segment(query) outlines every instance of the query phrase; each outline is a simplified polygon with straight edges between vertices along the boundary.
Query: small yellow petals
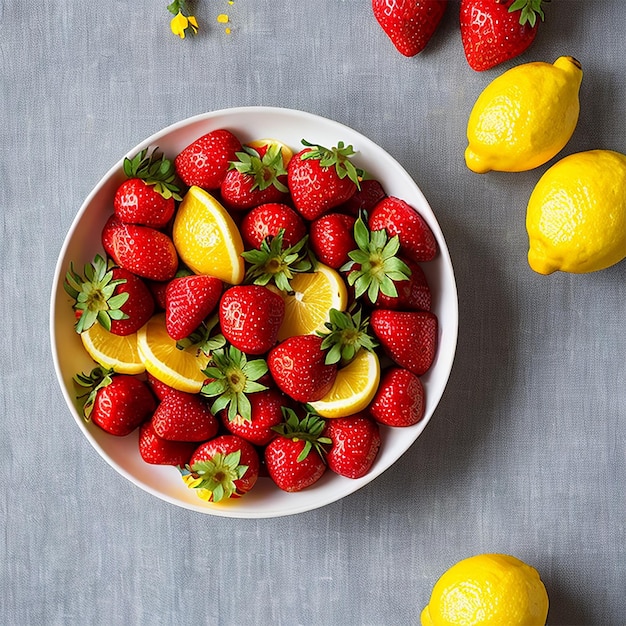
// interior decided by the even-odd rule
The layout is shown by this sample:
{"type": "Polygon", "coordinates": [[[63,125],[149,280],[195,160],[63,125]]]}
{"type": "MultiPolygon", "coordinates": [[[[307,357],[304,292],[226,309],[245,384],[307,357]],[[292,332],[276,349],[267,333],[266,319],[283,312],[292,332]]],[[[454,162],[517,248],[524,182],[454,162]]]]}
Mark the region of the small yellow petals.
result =
{"type": "Polygon", "coordinates": [[[221,14],[217,16],[217,22],[220,23],[225,24],[229,22],[229,16],[226,14],[221,14]]]}
{"type": "Polygon", "coordinates": [[[172,33],[178,36],[182,39],[186,38],[185,37],[185,32],[188,27],[189,21],[180,11],[175,16],[170,22],[170,26],[172,33]]]}
{"type": "Polygon", "coordinates": [[[227,27],[224,32],[227,34],[231,34],[231,28],[227,27]]]}

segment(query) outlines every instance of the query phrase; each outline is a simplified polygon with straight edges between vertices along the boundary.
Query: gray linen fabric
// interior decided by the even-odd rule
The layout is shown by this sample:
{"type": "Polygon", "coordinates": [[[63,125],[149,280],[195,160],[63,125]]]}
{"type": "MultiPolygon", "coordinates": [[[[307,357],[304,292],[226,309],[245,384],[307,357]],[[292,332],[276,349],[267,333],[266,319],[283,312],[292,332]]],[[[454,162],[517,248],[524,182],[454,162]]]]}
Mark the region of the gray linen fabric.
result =
{"type": "Polygon", "coordinates": [[[0,456],[0,622],[9,626],[36,625],[370,625],[394,626],[415,624],[438,576],[456,561],[482,551],[514,554],[539,569],[551,596],[551,625],[621,624],[626,621],[625,451],[626,425],[625,358],[626,264],[590,276],[536,276],[526,264],[525,203],[544,166],[528,173],[475,175],[464,167],[465,126],[473,101],[490,80],[515,63],[574,55],[584,66],[580,124],[563,154],[597,147],[626,151],[625,10],[624,0],[553,0],[533,47],[516,61],[482,74],[471,70],[464,59],[458,27],[459,0],[452,0],[439,30],[423,53],[410,60],[398,54],[374,21],[367,0],[320,0],[305,2],[200,0],[194,4],[202,33],[181,42],[169,32],[167,2],[85,2],[0,0],[0,105],[2,241],[1,245],[0,456]],[[87,193],[119,158],[148,135],[187,116],[221,108],[260,104],[301,109],[338,120],[369,136],[399,160],[425,193],[446,235],[459,282],[460,326],[457,357],[446,393],[426,431],[396,465],[356,494],[325,508],[287,518],[253,521],[203,516],[163,502],[128,483],[100,458],[73,423],[55,379],[48,338],[48,305],[55,262],[69,226],[87,193]],[[231,35],[215,20],[219,13],[230,14],[231,35]]]}

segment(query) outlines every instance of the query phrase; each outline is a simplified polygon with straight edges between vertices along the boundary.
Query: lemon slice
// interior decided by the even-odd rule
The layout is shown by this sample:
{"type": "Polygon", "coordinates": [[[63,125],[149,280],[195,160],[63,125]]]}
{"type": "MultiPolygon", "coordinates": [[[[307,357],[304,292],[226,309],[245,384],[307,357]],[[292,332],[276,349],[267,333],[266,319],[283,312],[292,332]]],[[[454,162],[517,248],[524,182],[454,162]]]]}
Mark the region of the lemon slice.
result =
{"type": "Polygon", "coordinates": [[[278,340],[281,341],[291,336],[309,334],[313,333],[324,328],[324,324],[329,320],[329,312],[332,308],[342,311],[346,309],[348,297],[346,285],[339,273],[326,265],[318,264],[316,271],[296,274],[290,281],[294,293],[279,292],[285,303],[285,317],[278,334],[278,340]]]}
{"type": "Polygon", "coordinates": [[[249,142],[246,144],[249,146],[256,149],[265,147],[266,146],[276,145],[281,149],[281,153],[285,169],[293,155],[293,151],[285,144],[275,139],[268,138],[266,139],[260,139],[249,142]]]}
{"type": "Polygon", "coordinates": [[[244,277],[244,262],[241,256],[244,246],[240,233],[234,221],[225,208],[211,195],[200,187],[192,186],[183,199],[178,209],[173,226],[173,241],[181,259],[194,273],[214,276],[232,285],[241,283],[244,277]]]}
{"type": "Polygon", "coordinates": [[[176,346],[176,341],[169,336],[166,329],[164,314],[156,314],[137,333],[137,345],[146,370],[160,381],[178,390],[190,393],[198,393],[201,388],[206,377],[202,370],[206,368],[209,357],[192,346],[180,351],[176,346]]]}
{"type": "Polygon", "coordinates": [[[329,392],[321,400],[309,403],[322,417],[335,418],[352,415],[366,408],[372,400],[378,388],[380,377],[380,364],[377,355],[373,352],[362,348],[349,364],[338,370],[335,381],[329,392]]]}
{"type": "Polygon", "coordinates": [[[88,330],[82,332],[80,336],[85,349],[92,359],[102,366],[123,374],[138,374],[146,370],[138,350],[136,333],[124,336],[116,335],[108,331],[98,323],[94,323],[88,330]]]}

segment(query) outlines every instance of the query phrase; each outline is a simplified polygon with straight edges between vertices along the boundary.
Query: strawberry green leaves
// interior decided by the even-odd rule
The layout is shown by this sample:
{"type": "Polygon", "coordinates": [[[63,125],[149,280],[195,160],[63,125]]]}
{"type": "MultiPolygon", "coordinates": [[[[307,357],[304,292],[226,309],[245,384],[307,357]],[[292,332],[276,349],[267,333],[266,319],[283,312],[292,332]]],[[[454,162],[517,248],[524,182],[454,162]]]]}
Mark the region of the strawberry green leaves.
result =
{"type": "Polygon", "coordinates": [[[356,153],[352,145],[345,146],[344,141],[339,141],[337,146],[329,149],[322,146],[316,145],[302,139],[301,143],[305,146],[312,149],[303,153],[300,158],[303,160],[313,159],[318,160],[321,167],[334,168],[339,178],[343,179],[347,177],[360,189],[360,178],[363,174],[362,170],[357,169],[349,158],[356,153]]]}
{"type": "Polygon", "coordinates": [[[154,190],[166,199],[173,197],[176,201],[181,201],[180,189],[176,183],[176,172],[174,163],[163,155],[158,153],[158,148],[155,148],[149,155],[147,147],[135,155],[132,159],[126,158],[124,160],[123,167],[125,175],[129,178],[138,178],[144,181],[148,186],[153,186],[154,190]]]}
{"type": "Polygon", "coordinates": [[[358,298],[366,294],[372,304],[376,302],[379,292],[391,297],[397,297],[397,290],[393,282],[407,280],[410,275],[410,269],[397,255],[400,248],[400,243],[397,235],[389,238],[385,230],[370,231],[366,225],[361,215],[354,224],[354,235],[358,248],[348,254],[350,259],[340,270],[349,272],[347,276],[348,283],[355,288],[355,297],[358,298]]]}
{"type": "Polygon", "coordinates": [[[519,23],[522,25],[528,23],[530,27],[534,27],[538,16],[544,22],[545,16],[542,6],[543,2],[548,2],[551,0],[516,0],[509,6],[508,10],[511,14],[516,11],[520,11],[519,23]]]}
{"type": "Polygon", "coordinates": [[[245,354],[233,346],[228,347],[214,351],[208,367],[203,371],[209,380],[205,382],[200,392],[204,396],[215,399],[210,410],[215,414],[221,410],[228,409],[228,419],[232,420],[238,415],[247,420],[251,420],[251,406],[246,394],[267,390],[266,386],[257,381],[268,372],[267,363],[262,359],[248,360],[245,354]]]}
{"type": "Polygon", "coordinates": [[[326,330],[316,333],[324,339],[320,348],[328,350],[325,360],[326,364],[339,363],[343,366],[352,361],[360,349],[374,350],[377,344],[369,333],[369,318],[362,319],[362,311],[359,307],[354,313],[342,312],[332,308],[329,313],[330,321],[325,323],[326,330]]]}

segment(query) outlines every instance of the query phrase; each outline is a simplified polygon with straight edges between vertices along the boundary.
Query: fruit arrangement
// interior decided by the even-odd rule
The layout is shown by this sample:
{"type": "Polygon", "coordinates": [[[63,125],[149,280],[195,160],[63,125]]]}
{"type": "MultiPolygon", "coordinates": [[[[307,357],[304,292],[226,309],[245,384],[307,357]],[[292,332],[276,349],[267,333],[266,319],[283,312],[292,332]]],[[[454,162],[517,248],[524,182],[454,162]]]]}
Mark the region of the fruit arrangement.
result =
{"type": "Polygon", "coordinates": [[[413,426],[425,416],[425,390],[420,378],[432,367],[438,350],[439,320],[432,310],[432,293],[422,265],[438,256],[437,242],[425,219],[403,199],[386,194],[381,183],[354,164],[354,148],[341,142],[331,149],[304,141],[297,152],[279,141],[262,139],[243,144],[234,133],[221,127],[198,138],[172,158],[144,150],[124,163],[125,177],[112,198],[113,211],[101,230],[101,252],[80,271],[70,264],[63,287],[72,300],[76,331],[94,363],[92,372],[77,372],[74,378],[84,417],[111,435],[123,437],[137,430],[139,454],[147,464],[177,466],[184,484],[204,500],[215,502],[243,496],[264,475],[286,493],[313,486],[327,470],[348,478],[360,478],[369,472],[382,446],[381,428],[413,426]]]}

